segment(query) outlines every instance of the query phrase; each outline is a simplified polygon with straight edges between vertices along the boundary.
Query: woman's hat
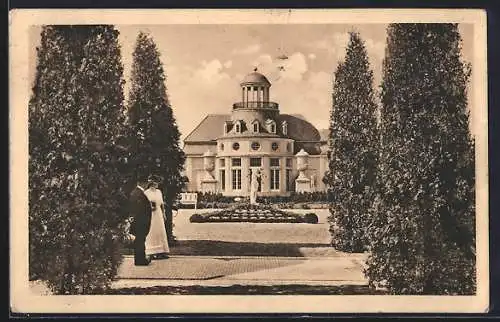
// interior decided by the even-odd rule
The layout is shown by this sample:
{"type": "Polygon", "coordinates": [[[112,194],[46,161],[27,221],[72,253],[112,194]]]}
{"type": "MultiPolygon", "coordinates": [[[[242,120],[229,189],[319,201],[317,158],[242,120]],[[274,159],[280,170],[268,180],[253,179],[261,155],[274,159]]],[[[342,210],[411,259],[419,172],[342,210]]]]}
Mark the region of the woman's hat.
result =
{"type": "Polygon", "coordinates": [[[160,183],[164,180],[163,179],[161,176],[156,175],[151,175],[148,177],[148,181],[151,182],[160,183]]]}

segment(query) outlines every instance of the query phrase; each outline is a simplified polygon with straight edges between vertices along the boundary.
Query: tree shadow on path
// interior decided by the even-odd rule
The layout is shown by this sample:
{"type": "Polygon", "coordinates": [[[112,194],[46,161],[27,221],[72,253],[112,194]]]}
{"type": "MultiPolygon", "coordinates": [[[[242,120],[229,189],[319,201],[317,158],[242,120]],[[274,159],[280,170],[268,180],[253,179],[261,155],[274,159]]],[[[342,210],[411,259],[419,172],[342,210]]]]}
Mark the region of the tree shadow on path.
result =
{"type": "Polygon", "coordinates": [[[215,240],[178,240],[175,245],[170,248],[170,255],[183,255],[206,256],[265,256],[288,257],[305,257],[304,253],[304,249],[319,249],[324,253],[333,254],[338,253],[328,244],[306,243],[267,243],[245,242],[213,241],[215,240]]]}

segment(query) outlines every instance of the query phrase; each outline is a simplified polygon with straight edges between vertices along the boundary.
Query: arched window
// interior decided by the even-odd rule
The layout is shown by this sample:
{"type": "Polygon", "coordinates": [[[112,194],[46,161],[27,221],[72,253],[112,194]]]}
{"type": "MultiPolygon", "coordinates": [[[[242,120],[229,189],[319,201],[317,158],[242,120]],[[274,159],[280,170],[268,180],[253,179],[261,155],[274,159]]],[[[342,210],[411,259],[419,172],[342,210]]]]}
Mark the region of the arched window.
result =
{"type": "Polygon", "coordinates": [[[288,131],[287,127],[287,123],[288,122],[284,121],[282,123],[282,131],[283,135],[287,135],[287,129],[288,131]]]}
{"type": "Polygon", "coordinates": [[[256,120],[254,120],[252,124],[253,126],[253,131],[254,133],[258,133],[259,131],[259,122],[256,120]]]}
{"type": "Polygon", "coordinates": [[[237,122],[235,125],[235,132],[237,133],[241,133],[241,126],[240,122],[237,122]]]}
{"type": "Polygon", "coordinates": [[[276,132],[276,124],[274,120],[268,119],[266,122],[268,132],[275,134],[276,132]]]}

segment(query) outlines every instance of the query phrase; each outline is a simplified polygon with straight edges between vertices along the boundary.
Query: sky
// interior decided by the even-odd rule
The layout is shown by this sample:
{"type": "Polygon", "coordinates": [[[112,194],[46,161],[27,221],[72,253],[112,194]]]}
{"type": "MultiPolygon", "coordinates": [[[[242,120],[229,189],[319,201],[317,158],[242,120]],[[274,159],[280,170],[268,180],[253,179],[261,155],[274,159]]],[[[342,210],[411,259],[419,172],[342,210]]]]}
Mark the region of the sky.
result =
{"type": "MultiPolygon", "coordinates": [[[[374,86],[377,90],[380,83],[386,36],[386,24],[299,24],[205,25],[194,24],[190,25],[116,25],[120,32],[119,41],[121,46],[125,80],[125,93],[127,97],[133,51],[138,33],[142,31],[148,33],[154,40],[159,50],[167,78],[166,83],[168,94],[181,134],[181,139],[185,138],[207,114],[230,113],[233,103],[241,100],[240,81],[255,68],[267,77],[272,84],[270,91],[270,99],[280,104],[280,113],[293,114],[300,114],[319,129],[328,129],[333,74],[338,63],[343,59],[349,31],[358,31],[365,43],[374,77],[374,86]],[[280,56],[288,56],[286,60],[279,59],[280,56]],[[281,72],[279,66],[284,66],[281,72]]],[[[463,59],[468,62],[472,62],[473,36],[473,25],[461,24],[459,28],[463,39],[463,59]]],[[[35,27],[32,31],[32,40],[30,66],[33,76],[36,65],[36,47],[39,43],[40,27],[35,27]]]]}

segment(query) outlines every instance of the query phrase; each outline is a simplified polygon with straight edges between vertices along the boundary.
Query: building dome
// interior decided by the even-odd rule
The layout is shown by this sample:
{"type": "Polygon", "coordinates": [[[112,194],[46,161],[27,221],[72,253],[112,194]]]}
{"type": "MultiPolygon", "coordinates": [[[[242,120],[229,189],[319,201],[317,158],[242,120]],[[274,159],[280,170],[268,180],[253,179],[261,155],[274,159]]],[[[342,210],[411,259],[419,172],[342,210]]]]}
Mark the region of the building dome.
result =
{"type": "Polygon", "coordinates": [[[270,86],[271,84],[267,78],[263,75],[261,73],[257,72],[257,69],[254,69],[254,71],[245,76],[245,77],[241,83],[242,85],[245,84],[257,84],[261,85],[270,86]]]}

